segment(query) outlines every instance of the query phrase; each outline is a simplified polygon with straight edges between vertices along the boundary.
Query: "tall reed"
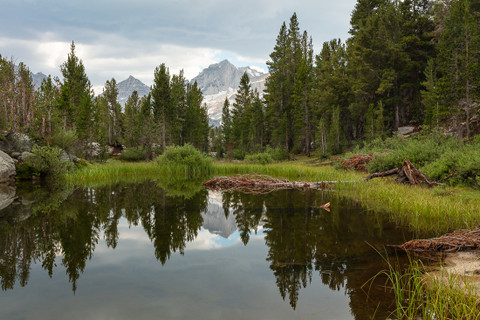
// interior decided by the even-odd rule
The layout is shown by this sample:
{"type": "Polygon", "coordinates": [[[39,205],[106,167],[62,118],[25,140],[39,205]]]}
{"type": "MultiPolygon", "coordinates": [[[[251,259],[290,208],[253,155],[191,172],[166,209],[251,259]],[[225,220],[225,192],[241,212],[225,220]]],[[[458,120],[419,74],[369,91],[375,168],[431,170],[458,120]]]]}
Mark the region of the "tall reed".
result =
{"type": "Polygon", "coordinates": [[[383,272],[387,277],[387,287],[391,286],[395,296],[395,310],[392,316],[397,319],[437,319],[441,320],[460,319],[480,319],[480,309],[478,292],[472,278],[463,278],[457,275],[446,273],[443,269],[437,273],[426,273],[423,264],[418,260],[411,260],[409,266],[406,271],[401,270],[396,266],[389,263],[389,270],[383,272]]]}

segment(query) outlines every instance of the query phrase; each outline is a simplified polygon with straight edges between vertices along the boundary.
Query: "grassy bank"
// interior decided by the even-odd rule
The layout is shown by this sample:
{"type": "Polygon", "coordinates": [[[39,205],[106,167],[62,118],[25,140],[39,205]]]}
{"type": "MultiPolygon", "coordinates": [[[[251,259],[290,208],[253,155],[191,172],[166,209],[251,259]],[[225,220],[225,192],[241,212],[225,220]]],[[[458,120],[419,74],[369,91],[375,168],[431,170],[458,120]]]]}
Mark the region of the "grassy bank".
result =
{"type": "Polygon", "coordinates": [[[478,303],[479,298],[476,283],[470,278],[466,278],[459,275],[446,272],[443,268],[437,272],[427,272],[425,267],[419,260],[412,260],[406,271],[400,271],[400,269],[391,265],[389,270],[384,272],[387,277],[387,286],[392,288],[394,292],[396,309],[392,315],[397,319],[439,319],[443,320],[454,319],[480,319],[480,306],[478,303]]]}
{"type": "MultiPolygon", "coordinates": [[[[436,235],[460,228],[471,228],[480,224],[480,193],[471,189],[447,187],[428,188],[397,184],[393,180],[381,178],[363,182],[364,174],[352,171],[338,170],[330,166],[316,166],[304,160],[277,163],[266,165],[247,164],[242,162],[214,162],[208,172],[203,171],[198,173],[206,179],[213,176],[257,173],[294,180],[313,181],[338,181],[336,188],[340,194],[360,201],[366,208],[376,211],[383,211],[390,215],[391,219],[423,235],[436,235]]],[[[188,173],[181,168],[174,172],[170,169],[155,162],[131,163],[114,161],[104,164],[91,164],[67,175],[67,183],[77,185],[88,185],[109,184],[122,181],[139,181],[164,177],[174,174],[177,178],[188,173]]]]}

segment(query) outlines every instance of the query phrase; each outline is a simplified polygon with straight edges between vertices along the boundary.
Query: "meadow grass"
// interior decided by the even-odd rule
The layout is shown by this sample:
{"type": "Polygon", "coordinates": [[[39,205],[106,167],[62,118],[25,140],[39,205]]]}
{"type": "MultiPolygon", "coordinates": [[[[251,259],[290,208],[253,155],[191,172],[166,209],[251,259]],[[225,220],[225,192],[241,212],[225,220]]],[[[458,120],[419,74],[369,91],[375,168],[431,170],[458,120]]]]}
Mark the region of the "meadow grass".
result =
{"type": "Polygon", "coordinates": [[[479,298],[476,286],[471,278],[465,278],[454,274],[448,273],[442,269],[438,272],[432,273],[425,272],[425,268],[421,261],[417,260],[410,260],[410,264],[406,271],[389,263],[389,269],[381,273],[387,276],[387,287],[391,287],[395,296],[395,310],[392,315],[395,319],[437,319],[441,320],[458,319],[480,319],[480,311],[479,298]]]}
{"type": "Polygon", "coordinates": [[[125,162],[114,160],[103,163],[94,163],[83,166],[71,172],[67,173],[66,177],[66,181],[68,185],[89,186],[104,185],[113,184],[119,182],[132,182],[143,181],[158,175],[165,174],[165,169],[152,162],[125,162]]]}

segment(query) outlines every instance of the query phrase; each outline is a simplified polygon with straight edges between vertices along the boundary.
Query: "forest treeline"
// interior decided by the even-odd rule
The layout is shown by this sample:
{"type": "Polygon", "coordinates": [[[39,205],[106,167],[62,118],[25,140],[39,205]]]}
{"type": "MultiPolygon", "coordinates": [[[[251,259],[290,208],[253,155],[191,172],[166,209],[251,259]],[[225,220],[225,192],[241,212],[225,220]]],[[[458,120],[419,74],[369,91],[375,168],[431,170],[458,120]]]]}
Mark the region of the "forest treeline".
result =
{"type": "Polygon", "coordinates": [[[34,138],[63,148],[88,158],[99,155],[106,146],[125,146],[131,151],[130,157],[148,159],[155,153],[162,153],[167,145],[188,143],[202,150],[207,150],[209,129],[207,109],[203,102],[203,95],[196,83],[190,84],[185,78],[182,71],[177,75],[170,76],[168,68],[163,63],[154,69],[154,83],[148,96],[140,97],[136,91],[129,97],[123,109],[117,101],[118,89],[114,78],[105,82],[103,94],[95,97],[83,63],[76,55],[74,41],[67,59],[60,67],[63,79],[49,77],[43,81],[39,89],[35,90],[29,69],[22,62],[16,67],[13,60],[0,57],[0,101],[2,109],[0,113],[0,128],[7,131],[23,132],[34,138]]]}
{"type": "Polygon", "coordinates": [[[325,42],[319,54],[314,53],[311,36],[305,31],[301,32],[297,15],[293,14],[288,24],[282,24],[267,65],[270,73],[263,96],[252,89],[247,75],[243,75],[235,101],[225,101],[221,127],[209,128],[207,111],[200,88],[184,79],[183,72],[172,76],[164,63],[154,69],[154,81],[150,95],[141,98],[135,91],[122,109],[117,102],[118,92],[115,79],[107,81],[102,95],[95,97],[81,60],[76,55],[73,41],[67,60],[60,67],[63,79],[48,77],[36,91],[28,69],[22,62],[16,68],[12,60],[0,58],[0,128],[9,131],[21,131],[50,143],[70,146],[76,152],[89,157],[93,145],[124,145],[147,158],[151,156],[153,147],[159,154],[169,145],[191,144],[204,151],[217,151],[218,155],[241,158],[248,154],[261,152],[270,147],[296,153],[329,155],[342,152],[346,148],[389,135],[404,125],[440,127],[468,140],[477,133],[479,125],[480,75],[480,2],[473,0],[358,0],[351,14],[350,38],[343,42],[338,38],[325,42]]]}
{"type": "Polygon", "coordinates": [[[345,148],[361,142],[385,137],[406,125],[440,127],[454,133],[460,138],[470,138],[478,129],[478,117],[480,93],[480,2],[476,0],[358,0],[351,16],[350,38],[346,42],[336,39],[325,42],[319,54],[314,55],[311,36],[305,31],[301,33],[296,13],[291,17],[289,24],[283,23],[278,34],[274,48],[267,63],[270,75],[266,83],[263,113],[259,111],[254,93],[246,94],[248,88],[247,81],[242,81],[239,94],[230,114],[224,112],[222,131],[225,139],[224,150],[228,151],[231,141],[240,152],[236,154],[256,152],[267,146],[282,147],[291,152],[309,154],[314,150],[323,155],[342,152],[345,148]]]}

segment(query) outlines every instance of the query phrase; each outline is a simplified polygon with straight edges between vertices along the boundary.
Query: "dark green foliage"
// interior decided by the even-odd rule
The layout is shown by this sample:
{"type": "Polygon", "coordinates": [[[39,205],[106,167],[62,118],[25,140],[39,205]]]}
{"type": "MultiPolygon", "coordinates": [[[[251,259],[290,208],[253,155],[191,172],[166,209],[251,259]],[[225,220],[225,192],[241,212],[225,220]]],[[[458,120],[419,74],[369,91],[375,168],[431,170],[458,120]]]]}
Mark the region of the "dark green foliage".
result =
{"type": "Polygon", "coordinates": [[[69,170],[74,166],[69,162],[60,160],[61,151],[58,147],[42,146],[34,146],[32,149],[33,156],[27,159],[24,164],[25,168],[21,170],[24,170],[33,173],[33,175],[39,176],[40,178],[51,179],[58,179],[64,177],[68,170],[69,170]]]}
{"type": "Polygon", "coordinates": [[[384,171],[401,166],[405,158],[414,164],[419,169],[429,163],[438,159],[443,153],[455,147],[462,143],[453,137],[447,136],[439,132],[434,132],[418,135],[407,139],[399,137],[392,137],[385,140],[378,139],[366,145],[363,151],[366,153],[374,152],[374,157],[370,162],[366,168],[371,172],[384,171]]]}
{"type": "Polygon", "coordinates": [[[446,184],[455,185],[462,185],[476,188],[480,188],[480,149],[480,140],[477,136],[473,141],[467,142],[460,141],[455,137],[449,136],[437,131],[427,132],[408,139],[398,137],[394,137],[383,140],[377,139],[366,145],[361,153],[374,153],[374,157],[367,166],[368,172],[378,172],[400,167],[405,158],[412,162],[418,169],[432,179],[437,181],[444,179],[446,184]]]}
{"type": "Polygon", "coordinates": [[[134,162],[135,161],[143,161],[149,158],[149,154],[148,156],[147,151],[142,147],[132,147],[125,150],[124,149],[120,157],[121,160],[134,162]]]}
{"type": "Polygon", "coordinates": [[[78,143],[79,141],[77,136],[76,135],[74,130],[66,130],[66,131],[61,128],[60,127],[51,137],[51,141],[52,145],[57,146],[62,149],[68,152],[71,152],[78,143]]]}
{"type": "Polygon", "coordinates": [[[259,153],[248,155],[245,156],[244,161],[248,163],[253,163],[265,165],[273,162],[273,159],[271,154],[267,152],[263,152],[265,153],[259,153]]]}
{"type": "Polygon", "coordinates": [[[436,159],[422,168],[423,172],[433,179],[438,180],[443,179],[447,179],[447,183],[454,185],[460,185],[473,187],[479,190],[480,186],[480,162],[477,160],[480,159],[480,140],[477,136],[472,142],[463,144],[460,143],[447,149],[436,159]]]}
{"type": "Polygon", "coordinates": [[[158,164],[172,171],[184,171],[190,173],[204,172],[209,171],[213,160],[190,144],[187,144],[183,146],[171,146],[167,147],[165,152],[160,156],[157,159],[158,164]]]}
{"type": "Polygon", "coordinates": [[[270,154],[273,160],[281,161],[282,160],[287,160],[291,158],[287,149],[281,146],[280,146],[273,148],[268,146],[264,152],[270,154]]]}

